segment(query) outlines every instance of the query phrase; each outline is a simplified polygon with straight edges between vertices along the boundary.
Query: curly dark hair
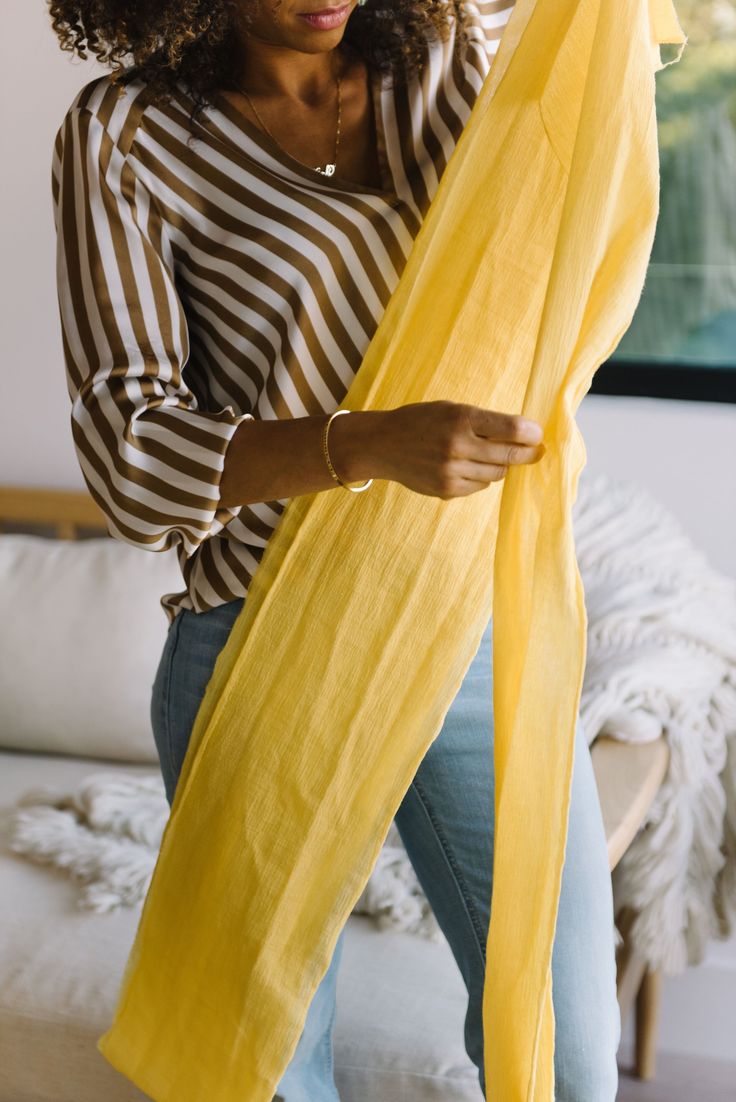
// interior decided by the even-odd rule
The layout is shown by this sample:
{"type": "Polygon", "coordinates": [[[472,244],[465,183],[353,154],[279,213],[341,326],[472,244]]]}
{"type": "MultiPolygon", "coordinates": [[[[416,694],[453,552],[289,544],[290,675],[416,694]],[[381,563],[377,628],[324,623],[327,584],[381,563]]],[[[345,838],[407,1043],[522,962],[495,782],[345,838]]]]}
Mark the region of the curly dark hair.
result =
{"type": "MultiPolygon", "coordinates": [[[[111,0],[48,0],[53,29],[59,38],[61,48],[86,59],[89,51],[113,70],[112,80],[121,83],[140,77],[148,83],[152,103],[163,103],[173,94],[177,81],[184,79],[195,104],[192,116],[208,102],[215,89],[234,89],[239,78],[236,25],[248,27],[260,0],[111,0]]],[[[353,9],[341,40],[357,51],[367,66],[391,74],[391,81],[406,80],[423,66],[426,55],[426,41],[448,38],[451,15],[457,19],[456,44],[467,40],[460,0],[369,0],[353,9]]]]}

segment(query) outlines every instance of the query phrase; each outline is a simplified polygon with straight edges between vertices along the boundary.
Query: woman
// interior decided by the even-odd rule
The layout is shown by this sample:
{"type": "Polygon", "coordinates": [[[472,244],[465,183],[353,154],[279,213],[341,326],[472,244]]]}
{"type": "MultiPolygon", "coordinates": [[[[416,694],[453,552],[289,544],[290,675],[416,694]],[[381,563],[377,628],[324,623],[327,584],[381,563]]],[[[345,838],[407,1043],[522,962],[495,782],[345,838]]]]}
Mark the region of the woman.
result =
{"type": "MultiPolygon", "coordinates": [[[[537,422],[448,400],[351,413],[330,423],[327,464],[321,434],[357,372],[492,60],[512,6],[509,0],[347,4],[321,16],[307,0],[282,0],[252,8],[248,0],[145,5],[142,13],[114,0],[100,4],[70,0],[49,5],[63,46],[83,52],[85,39],[101,61],[129,60],[123,81],[106,74],[91,81],[76,95],[56,135],[52,180],[58,240],[58,287],[75,445],[87,485],[107,516],[111,535],[151,550],[177,548],[186,588],[161,598],[170,629],[153,685],[151,717],[168,799],[172,799],[201,698],[263,553],[290,497],[348,486],[357,492],[376,478],[397,480],[415,492],[449,498],[482,491],[515,463],[537,463],[545,451],[537,422]]],[[[493,748],[488,719],[492,701],[490,620],[478,652],[396,815],[398,830],[468,987],[465,1044],[484,1093],[482,1006],[493,847],[493,748]]],[[[619,1018],[616,999],[612,896],[603,828],[587,741],[578,721],[567,847],[553,957],[556,1098],[561,1102],[612,1102],[616,1095],[619,1018]]],[[[329,968],[315,994],[296,1051],[277,1088],[284,1102],[333,1101],[332,1033],[342,933],[329,968]]]]}

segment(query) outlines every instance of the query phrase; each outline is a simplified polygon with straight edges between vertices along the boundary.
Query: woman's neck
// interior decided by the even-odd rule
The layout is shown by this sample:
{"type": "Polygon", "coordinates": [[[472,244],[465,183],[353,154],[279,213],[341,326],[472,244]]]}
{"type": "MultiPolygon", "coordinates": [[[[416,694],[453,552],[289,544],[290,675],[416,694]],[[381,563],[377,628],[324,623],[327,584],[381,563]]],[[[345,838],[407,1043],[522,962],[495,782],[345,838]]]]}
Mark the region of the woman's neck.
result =
{"type": "Polygon", "coordinates": [[[242,77],[238,82],[239,87],[255,98],[260,96],[273,100],[283,99],[308,107],[316,107],[335,100],[335,77],[343,74],[349,61],[346,57],[344,48],[339,44],[333,49],[311,53],[272,43],[248,33],[239,37],[238,56],[238,70],[242,77]]]}

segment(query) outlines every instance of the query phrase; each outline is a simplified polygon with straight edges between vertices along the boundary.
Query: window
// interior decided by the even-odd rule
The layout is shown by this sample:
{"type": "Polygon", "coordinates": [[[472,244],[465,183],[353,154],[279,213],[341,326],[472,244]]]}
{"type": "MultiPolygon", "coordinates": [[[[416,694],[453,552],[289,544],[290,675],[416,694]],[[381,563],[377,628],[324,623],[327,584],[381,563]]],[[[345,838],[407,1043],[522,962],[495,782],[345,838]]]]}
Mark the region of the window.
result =
{"type": "MultiPolygon", "coordinates": [[[[646,281],[634,319],[612,357],[597,372],[590,392],[630,394],[736,402],[736,0],[676,0],[677,12],[688,42],[679,62],[656,73],[660,161],[660,213],[646,281]]],[[[663,60],[668,61],[676,47],[662,47],[663,60]]]]}

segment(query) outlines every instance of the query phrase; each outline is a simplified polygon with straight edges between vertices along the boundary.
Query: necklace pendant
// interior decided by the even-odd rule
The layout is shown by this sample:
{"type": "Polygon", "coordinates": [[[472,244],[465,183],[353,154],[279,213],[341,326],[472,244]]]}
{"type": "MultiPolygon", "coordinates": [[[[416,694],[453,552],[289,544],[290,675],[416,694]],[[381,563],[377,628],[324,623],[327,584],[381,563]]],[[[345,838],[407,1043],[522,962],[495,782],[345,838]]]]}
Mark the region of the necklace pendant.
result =
{"type": "Polygon", "coordinates": [[[329,163],[325,165],[324,169],[318,166],[315,167],[315,171],[327,176],[333,175],[336,169],[336,163],[329,163]]]}

